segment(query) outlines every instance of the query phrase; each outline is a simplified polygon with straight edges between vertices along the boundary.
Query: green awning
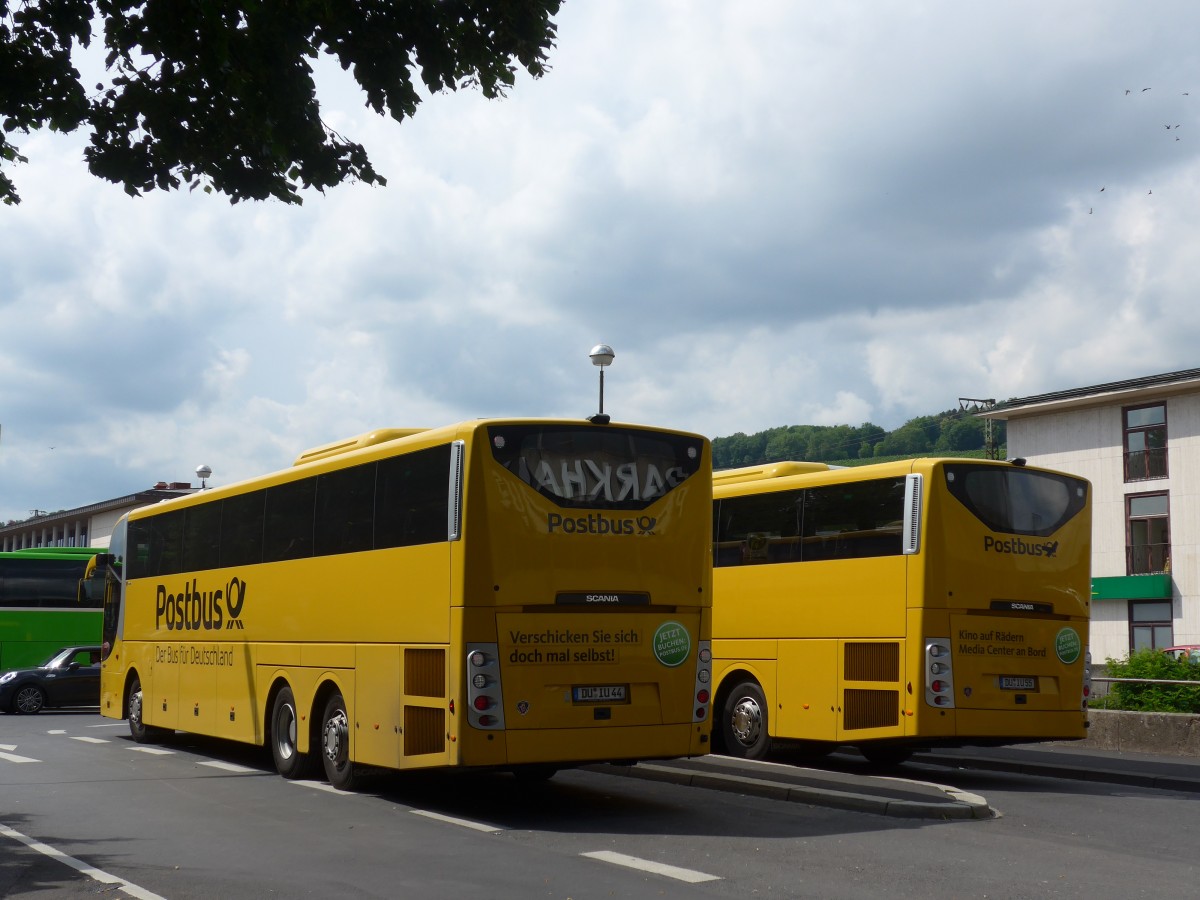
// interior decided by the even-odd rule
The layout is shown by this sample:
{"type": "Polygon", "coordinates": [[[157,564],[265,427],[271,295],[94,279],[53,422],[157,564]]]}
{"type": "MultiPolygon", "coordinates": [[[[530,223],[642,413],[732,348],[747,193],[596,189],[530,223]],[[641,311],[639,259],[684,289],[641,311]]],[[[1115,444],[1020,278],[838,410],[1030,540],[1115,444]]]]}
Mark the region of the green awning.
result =
{"type": "Polygon", "coordinates": [[[1126,576],[1098,577],[1092,578],[1092,600],[1100,600],[1172,599],[1172,581],[1169,573],[1126,576]]]}

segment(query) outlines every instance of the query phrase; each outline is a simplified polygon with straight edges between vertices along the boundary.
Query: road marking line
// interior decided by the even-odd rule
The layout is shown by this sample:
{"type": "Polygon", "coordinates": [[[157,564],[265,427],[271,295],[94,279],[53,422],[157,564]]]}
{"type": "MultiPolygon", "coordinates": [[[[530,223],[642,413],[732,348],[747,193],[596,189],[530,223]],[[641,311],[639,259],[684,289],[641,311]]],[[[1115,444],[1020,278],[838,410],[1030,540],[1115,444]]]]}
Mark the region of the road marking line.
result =
{"type": "Polygon", "coordinates": [[[104,871],[91,866],[52,847],[5,826],[0,823],[0,835],[19,841],[34,850],[60,862],[93,879],[102,883],[115,885],[122,891],[139,900],[166,900],[163,897],[104,871]]]}
{"type": "Polygon", "coordinates": [[[721,880],[719,876],[642,859],[611,851],[595,851],[581,854],[582,856],[638,870],[661,875],[689,883],[698,883],[721,880]]]}
{"type": "Polygon", "coordinates": [[[327,783],[313,780],[302,779],[288,781],[289,783],[340,795],[350,795],[355,792],[350,791],[345,791],[338,789],[327,783]]]}
{"type": "Polygon", "coordinates": [[[16,754],[5,752],[0,752],[0,759],[15,763],[40,762],[40,760],[22,756],[16,754]]]}
{"type": "Polygon", "coordinates": [[[460,826],[487,833],[498,833],[504,831],[501,828],[483,823],[445,815],[430,811],[415,809],[411,809],[411,813],[439,821],[460,826]]]}
{"type": "Polygon", "coordinates": [[[147,747],[137,746],[137,747],[128,748],[137,752],[141,752],[153,755],[174,755],[175,751],[156,747],[147,747]]]}
{"type": "Polygon", "coordinates": [[[236,773],[252,773],[257,770],[250,768],[230,763],[218,761],[202,761],[198,764],[201,765],[236,773]]]}
{"type": "Polygon", "coordinates": [[[109,743],[110,740],[86,736],[71,736],[71,739],[85,743],[100,744],[109,743]]]}
{"type": "Polygon", "coordinates": [[[47,733],[51,735],[62,735],[67,733],[65,729],[55,729],[53,730],[49,730],[47,733]]]}
{"type": "Polygon", "coordinates": [[[16,744],[0,744],[0,751],[6,751],[11,752],[16,750],[17,746],[16,744]]]}

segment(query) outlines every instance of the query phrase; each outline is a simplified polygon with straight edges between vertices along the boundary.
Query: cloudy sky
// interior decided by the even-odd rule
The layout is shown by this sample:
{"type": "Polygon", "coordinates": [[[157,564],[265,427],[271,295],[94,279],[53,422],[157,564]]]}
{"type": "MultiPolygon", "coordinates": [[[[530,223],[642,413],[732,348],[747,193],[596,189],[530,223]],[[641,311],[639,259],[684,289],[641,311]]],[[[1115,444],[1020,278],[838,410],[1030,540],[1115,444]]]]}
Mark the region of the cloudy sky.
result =
{"type": "Polygon", "coordinates": [[[430,97],[405,124],[373,116],[348,84],[333,76],[321,83],[326,122],[365,145],[389,186],[346,185],[292,207],[182,192],[133,199],[85,171],[81,136],[14,135],[29,164],[8,170],[25,202],[0,211],[0,522],[125,495],[160,481],[192,481],[203,463],[217,485],[286,466],[305,448],[379,427],[437,425],[485,415],[584,416],[596,411],[597,377],[587,352],[600,341],[617,351],[606,377],[605,408],[615,419],[675,426],[715,437],[791,424],[874,423],[890,430],[914,416],[957,407],[959,396],[1007,398],[1195,367],[1200,339],[1200,4],[1083,0],[812,3],[790,0],[566,0],[548,76],[521,79],[506,100],[488,101],[469,91],[430,97]]]}

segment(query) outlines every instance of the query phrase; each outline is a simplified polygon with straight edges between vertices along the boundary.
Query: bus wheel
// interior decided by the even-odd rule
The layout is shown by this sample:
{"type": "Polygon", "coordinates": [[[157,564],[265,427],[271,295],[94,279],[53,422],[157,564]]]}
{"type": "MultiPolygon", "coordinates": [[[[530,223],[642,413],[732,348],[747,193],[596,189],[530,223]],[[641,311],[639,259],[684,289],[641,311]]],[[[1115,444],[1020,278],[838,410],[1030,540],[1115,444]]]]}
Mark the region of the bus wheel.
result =
{"type": "Polygon", "coordinates": [[[274,762],[277,772],[286,779],[296,779],[305,774],[307,769],[308,757],[299,752],[297,743],[298,721],[294,697],[290,687],[283,686],[276,696],[272,708],[270,727],[270,743],[274,762]]]}
{"type": "Polygon", "coordinates": [[[144,695],[139,676],[134,675],[131,683],[128,702],[128,721],[130,733],[134,740],[139,743],[154,743],[159,742],[168,734],[165,729],[145,724],[143,719],[144,705],[144,695]]]}
{"type": "Polygon", "coordinates": [[[327,701],[322,721],[321,737],[322,745],[322,760],[327,779],[332,786],[341,790],[350,790],[355,782],[354,767],[349,754],[349,725],[344,700],[340,692],[335,691],[327,701]]]}
{"type": "Polygon", "coordinates": [[[910,748],[885,745],[871,745],[859,745],[857,749],[867,761],[875,765],[884,766],[896,766],[908,761],[911,757],[913,752],[910,748]]]}
{"type": "Polygon", "coordinates": [[[19,688],[12,701],[12,711],[21,714],[35,714],[43,708],[46,699],[45,694],[39,686],[30,684],[19,688]]]}
{"type": "Polygon", "coordinates": [[[765,698],[760,686],[751,679],[738,684],[727,694],[723,708],[721,724],[721,736],[725,753],[731,756],[750,759],[762,759],[766,754],[769,746],[768,715],[765,698]]]}

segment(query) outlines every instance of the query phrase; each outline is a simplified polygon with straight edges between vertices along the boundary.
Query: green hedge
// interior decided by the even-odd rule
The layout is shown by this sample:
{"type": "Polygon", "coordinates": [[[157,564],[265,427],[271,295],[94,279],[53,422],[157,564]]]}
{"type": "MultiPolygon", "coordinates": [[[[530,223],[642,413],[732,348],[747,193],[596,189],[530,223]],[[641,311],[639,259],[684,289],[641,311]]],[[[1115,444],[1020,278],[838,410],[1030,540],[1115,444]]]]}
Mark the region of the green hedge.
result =
{"type": "Polygon", "coordinates": [[[1177,660],[1159,650],[1143,650],[1130,655],[1126,661],[1107,660],[1107,676],[1115,678],[1166,680],[1185,680],[1198,682],[1195,687],[1189,685],[1110,683],[1108,696],[1097,700],[1092,704],[1098,708],[1151,712],[1200,713],[1200,664],[1177,660]]]}

